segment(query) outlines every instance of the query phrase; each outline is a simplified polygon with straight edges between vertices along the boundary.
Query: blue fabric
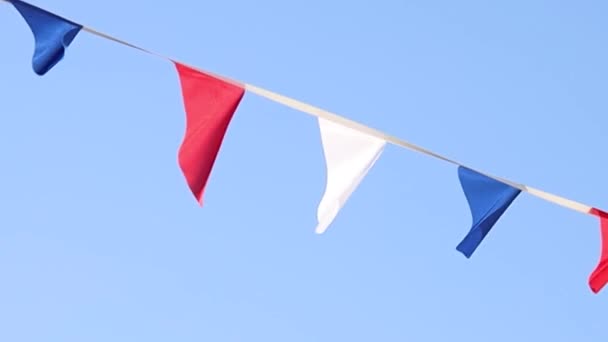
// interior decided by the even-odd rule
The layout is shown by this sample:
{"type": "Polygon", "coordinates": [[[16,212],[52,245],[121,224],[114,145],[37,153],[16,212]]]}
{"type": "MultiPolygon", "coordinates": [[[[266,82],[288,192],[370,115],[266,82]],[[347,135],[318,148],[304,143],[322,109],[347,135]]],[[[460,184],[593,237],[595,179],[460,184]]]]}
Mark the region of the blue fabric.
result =
{"type": "Polygon", "coordinates": [[[66,49],[72,42],[83,26],[76,24],[49,12],[19,0],[9,0],[19,12],[28,24],[34,35],[35,41],[35,48],[32,65],[35,72],[39,75],[44,75],[63,58],[66,49]]]}
{"type": "Polygon", "coordinates": [[[458,173],[460,182],[466,197],[472,214],[473,224],[471,230],[457,247],[457,250],[464,254],[469,259],[473,253],[501,216],[520,193],[520,190],[463,167],[458,167],[458,173]]]}

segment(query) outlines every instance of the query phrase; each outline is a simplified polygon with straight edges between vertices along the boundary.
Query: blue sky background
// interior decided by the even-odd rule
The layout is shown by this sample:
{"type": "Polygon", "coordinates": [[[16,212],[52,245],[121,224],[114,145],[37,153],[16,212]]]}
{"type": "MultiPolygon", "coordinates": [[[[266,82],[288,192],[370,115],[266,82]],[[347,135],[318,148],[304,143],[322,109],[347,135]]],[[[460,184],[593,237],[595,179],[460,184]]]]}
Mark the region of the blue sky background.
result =
{"type": "MultiPolygon", "coordinates": [[[[471,216],[454,166],[390,145],[324,236],[315,235],[316,210],[325,186],[325,168],[316,119],[247,93],[233,120],[206,191],[205,206],[199,209],[177,165],[177,149],[183,136],[185,116],[176,71],[170,63],[82,32],[70,47],[64,60],[42,78],[32,72],[33,36],[15,8],[0,3],[2,54],[0,58],[0,152],[2,159],[0,186],[0,341],[360,341],[606,341],[606,291],[594,296],[586,282],[599,257],[599,221],[522,193],[469,261],[454,249],[471,225],[471,216]]],[[[197,66],[274,90],[334,111],[436,151],[477,168],[608,210],[608,181],[604,153],[608,86],[606,1],[413,1],[289,2],[272,0],[248,1],[94,1],[40,0],[31,2],[86,25],[197,66]]]]}

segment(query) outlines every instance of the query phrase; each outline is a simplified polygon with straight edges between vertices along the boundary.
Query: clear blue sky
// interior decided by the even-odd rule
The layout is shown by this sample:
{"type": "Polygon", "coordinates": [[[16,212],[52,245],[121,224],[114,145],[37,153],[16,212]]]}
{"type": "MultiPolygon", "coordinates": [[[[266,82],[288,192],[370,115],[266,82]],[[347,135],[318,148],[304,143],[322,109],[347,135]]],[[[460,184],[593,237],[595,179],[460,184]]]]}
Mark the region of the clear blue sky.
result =
{"type": "MultiPolygon", "coordinates": [[[[185,116],[176,71],[170,63],[81,32],[62,61],[43,78],[31,70],[33,36],[13,6],[0,4],[2,53],[0,59],[0,152],[2,159],[0,186],[0,341],[293,341],[606,341],[607,290],[594,296],[586,282],[599,257],[599,220],[521,194],[469,261],[454,249],[470,228],[471,216],[453,166],[390,145],[324,236],[315,235],[316,210],[325,186],[325,168],[316,119],[247,93],[233,120],[206,191],[205,206],[199,209],[177,165],[177,149],[183,137],[185,116]]],[[[286,2],[282,1],[95,1],[39,0],[31,2],[84,24],[183,61],[316,104],[484,170],[608,210],[608,181],[604,153],[608,87],[607,2],[599,1],[423,1],[286,2]]]]}

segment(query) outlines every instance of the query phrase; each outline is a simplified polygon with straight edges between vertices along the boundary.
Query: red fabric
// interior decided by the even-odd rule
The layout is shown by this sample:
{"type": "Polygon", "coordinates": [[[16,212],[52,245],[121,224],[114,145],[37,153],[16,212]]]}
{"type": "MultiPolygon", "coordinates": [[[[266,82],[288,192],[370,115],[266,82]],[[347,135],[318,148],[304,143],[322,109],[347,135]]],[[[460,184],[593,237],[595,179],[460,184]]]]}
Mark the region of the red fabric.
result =
{"type": "Polygon", "coordinates": [[[227,82],[177,63],[175,63],[179,75],[186,114],[186,131],[178,155],[179,164],[190,188],[200,205],[203,201],[203,193],[229,124],[245,92],[244,88],[227,82]]]}
{"type": "Polygon", "coordinates": [[[599,217],[600,218],[601,232],[601,244],[602,244],[600,261],[596,268],[590,276],[589,280],[589,284],[591,289],[594,293],[598,293],[608,282],[608,213],[602,211],[597,209],[593,208],[590,213],[599,217]]]}

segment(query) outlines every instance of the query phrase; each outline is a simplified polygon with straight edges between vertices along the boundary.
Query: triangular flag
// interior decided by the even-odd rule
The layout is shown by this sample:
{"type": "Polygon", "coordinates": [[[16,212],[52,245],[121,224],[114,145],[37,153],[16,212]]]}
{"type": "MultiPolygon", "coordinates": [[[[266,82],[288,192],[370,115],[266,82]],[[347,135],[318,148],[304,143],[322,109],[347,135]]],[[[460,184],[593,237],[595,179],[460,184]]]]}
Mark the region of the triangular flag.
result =
{"type": "Polygon", "coordinates": [[[178,155],[179,164],[190,188],[198,202],[202,205],[205,187],[229,124],[245,92],[244,88],[190,68],[175,62],[179,76],[186,114],[186,131],[178,155]]]}
{"type": "Polygon", "coordinates": [[[318,225],[315,233],[322,234],[326,230],[352,193],[356,188],[379,157],[385,145],[386,141],[324,119],[318,118],[327,170],[327,181],[325,191],[317,211],[318,225]]]}
{"type": "Polygon", "coordinates": [[[597,266],[590,276],[589,283],[591,289],[594,293],[598,293],[608,282],[608,213],[602,211],[594,208],[590,212],[590,213],[599,217],[600,218],[601,234],[601,254],[599,262],[597,266]]]}
{"type": "Polygon", "coordinates": [[[82,28],[82,25],[77,24],[39,8],[19,0],[9,0],[20,13],[27,23],[33,33],[35,40],[35,49],[32,62],[33,70],[39,75],[44,75],[63,58],[66,49],[72,42],[82,28]]]}
{"type": "Polygon", "coordinates": [[[469,259],[473,253],[501,216],[520,193],[520,190],[461,166],[459,166],[458,171],[460,182],[468,202],[472,215],[473,222],[472,227],[467,235],[457,247],[457,250],[464,254],[469,259]]]}

